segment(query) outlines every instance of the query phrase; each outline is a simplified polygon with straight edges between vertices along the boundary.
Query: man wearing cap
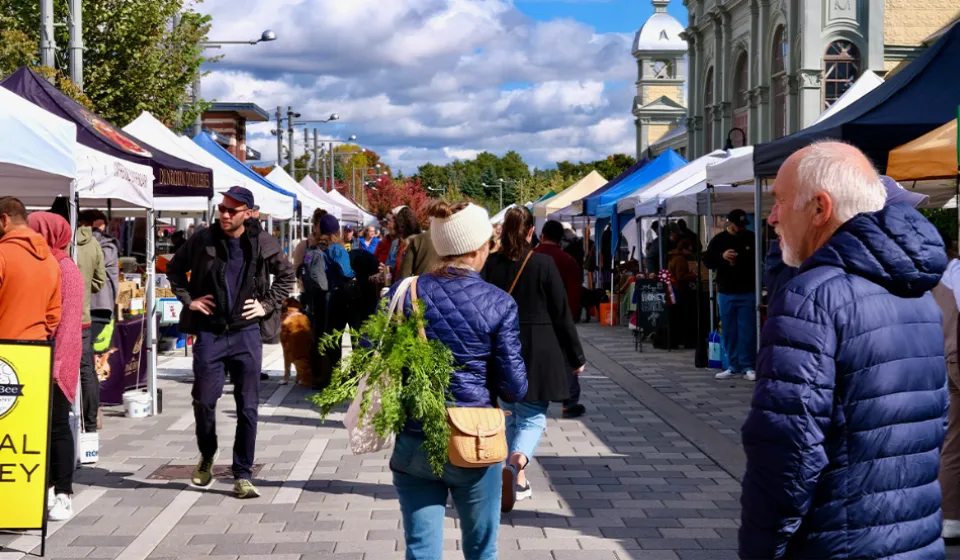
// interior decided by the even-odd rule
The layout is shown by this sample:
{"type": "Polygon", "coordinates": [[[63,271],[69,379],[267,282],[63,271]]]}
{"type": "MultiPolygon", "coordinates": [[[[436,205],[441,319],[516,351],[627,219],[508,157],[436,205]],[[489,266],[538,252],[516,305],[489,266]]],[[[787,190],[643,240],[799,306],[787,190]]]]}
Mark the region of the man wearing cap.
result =
{"type": "Polygon", "coordinates": [[[736,208],[727,215],[727,228],[712,238],[708,246],[704,261],[707,268],[716,271],[723,344],[729,359],[729,368],[716,375],[716,379],[728,379],[741,376],[748,381],[755,381],[756,343],[755,321],[754,234],[746,229],[749,223],[745,211],[736,208]]]}
{"type": "Polygon", "coordinates": [[[268,233],[245,225],[255,211],[254,197],[248,189],[236,185],[224,193],[217,221],[189,239],[168,264],[167,271],[174,293],[184,306],[179,325],[180,332],[196,335],[193,360],[195,378],[192,393],[197,437],[201,458],[192,476],[193,484],[203,487],[213,483],[212,469],[219,452],[216,428],[216,404],[222,393],[226,374],[232,378],[237,412],[237,424],[232,463],[237,498],[258,498],[259,492],[251,481],[257,429],[262,346],[259,324],[263,318],[279,311],[294,285],[294,274],[276,239],[268,233]],[[273,284],[268,283],[271,273],[274,277],[273,284]]]}
{"type": "Polygon", "coordinates": [[[349,252],[360,248],[360,242],[358,238],[356,238],[354,228],[349,224],[347,224],[342,227],[342,239],[344,248],[349,252]]]}

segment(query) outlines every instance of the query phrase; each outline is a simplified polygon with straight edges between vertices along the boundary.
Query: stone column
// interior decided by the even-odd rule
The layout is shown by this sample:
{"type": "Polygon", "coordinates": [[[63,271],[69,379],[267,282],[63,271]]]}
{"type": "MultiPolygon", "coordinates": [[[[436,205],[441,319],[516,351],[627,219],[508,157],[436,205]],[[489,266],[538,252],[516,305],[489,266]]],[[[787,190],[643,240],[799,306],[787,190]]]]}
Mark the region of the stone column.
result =
{"type": "MultiPolygon", "coordinates": [[[[726,134],[733,126],[732,103],[736,95],[732,90],[734,68],[732,58],[732,20],[730,12],[722,7],[718,7],[722,31],[722,50],[718,51],[722,55],[717,58],[722,58],[722,91],[720,96],[714,98],[723,104],[720,127],[722,129],[721,134],[724,139],[726,134]]],[[[723,147],[723,140],[718,146],[723,147]]]]}
{"type": "Polygon", "coordinates": [[[690,159],[699,157],[700,153],[697,149],[693,135],[694,131],[691,125],[691,117],[700,114],[700,108],[699,110],[701,96],[699,93],[699,78],[700,74],[699,61],[697,54],[697,42],[696,33],[691,30],[687,30],[680,36],[688,42],[688,74],[687,85],[688,96],[687,103],[687,111],[688,117],[686,123],[688,134],[687,153],[691,156],[690,159]]]}
{"type": "Polygon", "coordinates": [[[824,50],[821,37],[823,3],[819,1],[804,1],[799,16],[801,33],[800,48],[800,67],[796,74],[799,81],[799,127],[803,128],[813,123],[822,111],[822,94],[820,88],[824,50]]]}

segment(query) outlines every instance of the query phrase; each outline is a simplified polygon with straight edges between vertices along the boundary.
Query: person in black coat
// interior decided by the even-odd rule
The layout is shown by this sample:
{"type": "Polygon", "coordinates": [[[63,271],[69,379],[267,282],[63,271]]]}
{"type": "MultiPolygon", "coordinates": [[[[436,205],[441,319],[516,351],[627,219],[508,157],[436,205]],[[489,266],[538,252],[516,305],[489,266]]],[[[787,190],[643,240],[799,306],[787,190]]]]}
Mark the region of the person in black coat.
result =
{"type": "Polygon", "coordinates": [[[532,252],[530,244],[534,228],[534,218],[527,208],[518,207],[507,212],[504,222],[500,251],[490,256],[482,272],[484,280],[510,293],[517,302],[519,312],[521,351],[527,369],[528,391],[522,402],[502,405],[513,414],[507,417],[507,433],[510,455],[503,479],[517,483],[517,500],[532,497],[531,488],[523,473],[533,455],[546,424],[546,413],[550,402],[561,402],[571,397],[569,373],[582,373],[585,360],[562,279],[556,265],[550,257],[532,252]]]}

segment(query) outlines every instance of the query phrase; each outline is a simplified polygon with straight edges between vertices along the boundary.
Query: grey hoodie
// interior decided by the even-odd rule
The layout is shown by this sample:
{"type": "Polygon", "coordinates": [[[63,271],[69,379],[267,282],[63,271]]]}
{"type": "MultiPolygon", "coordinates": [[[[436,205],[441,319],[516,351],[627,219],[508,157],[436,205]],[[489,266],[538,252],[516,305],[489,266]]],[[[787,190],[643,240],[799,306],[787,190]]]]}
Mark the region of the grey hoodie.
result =
{"type": "Polygon", "coordinates": [[[98,242],[102,250],[107,281],[103,288],[91,296],[91,312],[99,312],[98,315],[106,316],[107,312],[113,313],[119,286],[119,242],[109,235],[99,230],[93,230],[92,234],[94,239],[98,242]]]}

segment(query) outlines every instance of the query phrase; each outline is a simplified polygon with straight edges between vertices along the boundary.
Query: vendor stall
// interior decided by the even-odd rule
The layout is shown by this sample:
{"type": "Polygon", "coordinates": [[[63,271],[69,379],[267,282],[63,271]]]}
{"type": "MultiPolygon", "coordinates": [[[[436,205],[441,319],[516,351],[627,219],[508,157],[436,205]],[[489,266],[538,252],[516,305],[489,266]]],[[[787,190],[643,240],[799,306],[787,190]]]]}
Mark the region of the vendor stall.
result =
{"type": "Polygon", "coordinates": [[[302,207],[304,217],[311,216],[316,209],[322,209],[333,215],[339,219],[342,219],[343,212],[340,206],[316,196],[305,188],[292,177],[281,167],[275,167],[266,177],[267,180],[285,190],[295,194],[302,207]]]}

